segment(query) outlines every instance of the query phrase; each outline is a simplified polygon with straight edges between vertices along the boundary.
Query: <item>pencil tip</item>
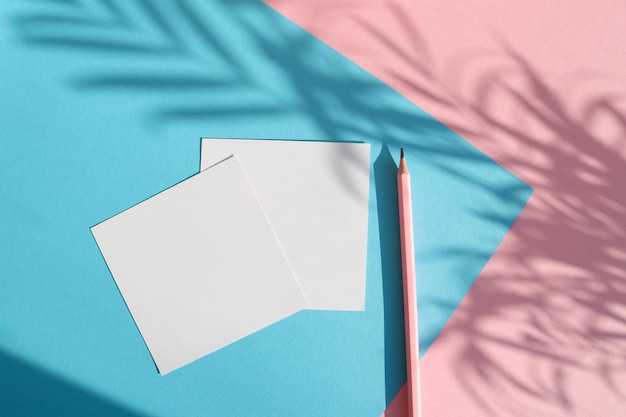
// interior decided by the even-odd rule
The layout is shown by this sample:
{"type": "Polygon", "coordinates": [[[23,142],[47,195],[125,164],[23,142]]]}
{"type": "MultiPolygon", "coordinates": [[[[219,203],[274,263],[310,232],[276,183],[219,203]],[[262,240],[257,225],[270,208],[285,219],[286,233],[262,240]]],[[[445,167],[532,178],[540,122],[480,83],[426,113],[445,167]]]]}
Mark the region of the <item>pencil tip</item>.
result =
{"type": "Polygon", "coordinates": [[[402,147],[401,150],[400,158],[404,158],[404,151],[402,147]]]}

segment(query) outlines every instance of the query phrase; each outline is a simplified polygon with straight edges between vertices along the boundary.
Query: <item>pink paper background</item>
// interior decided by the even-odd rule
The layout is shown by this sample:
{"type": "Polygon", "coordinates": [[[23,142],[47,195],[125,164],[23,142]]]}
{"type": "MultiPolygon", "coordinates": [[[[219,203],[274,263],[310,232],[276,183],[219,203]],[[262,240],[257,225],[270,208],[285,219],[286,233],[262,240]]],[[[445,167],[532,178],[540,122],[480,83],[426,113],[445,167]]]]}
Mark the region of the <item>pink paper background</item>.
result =
{"type": "MultiPolygon", "coordinates": [[[[532,0],[522,2],[427,0],[317,0],[265,0],[271,6],[406,96],[533,187],[534,195],[474,285],[422,361],[423,416],[453,416],[626,416],[626,3],[620,0],[551,2],[532,0]]],[[[398,417],[407,414],[403,389],[388,407],[385,417],[398,417]]]]}

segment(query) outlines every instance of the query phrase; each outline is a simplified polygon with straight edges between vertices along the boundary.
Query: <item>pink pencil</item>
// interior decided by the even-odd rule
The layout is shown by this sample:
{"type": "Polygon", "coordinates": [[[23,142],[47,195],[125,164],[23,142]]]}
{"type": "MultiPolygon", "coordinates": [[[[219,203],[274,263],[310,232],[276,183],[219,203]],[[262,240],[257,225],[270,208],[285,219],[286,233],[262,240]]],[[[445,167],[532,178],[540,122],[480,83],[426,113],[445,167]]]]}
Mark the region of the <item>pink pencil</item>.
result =
{"type": "Polygon", "coordinates": [[[418,324],[415,266],[412,209],[411,197],[410,176],[404,156],[404,152],[402,148],[397,178],[399,210],[402,268],[404,295],[405,329],[406,349],[407,375],[408,417],[421,417],[419,362],[419,347],[418,324]]]}

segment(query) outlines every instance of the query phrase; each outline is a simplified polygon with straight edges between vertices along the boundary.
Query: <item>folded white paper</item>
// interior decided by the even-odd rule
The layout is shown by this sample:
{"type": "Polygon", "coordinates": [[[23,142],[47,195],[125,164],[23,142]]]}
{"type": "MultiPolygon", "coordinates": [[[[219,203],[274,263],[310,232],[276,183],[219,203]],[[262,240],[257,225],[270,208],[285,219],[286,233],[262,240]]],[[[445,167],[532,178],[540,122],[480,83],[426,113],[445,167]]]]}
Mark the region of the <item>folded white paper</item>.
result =
{"type": "Polygon", "coordinates": [[[265,327],[306,307],[306,299],[247,178],[236,157],[230,157],[216,165],[93,227],[92,232],[120,291],[144,339],[161,374],[165,374],[265,327]]]}
{"type": "Polygon", "coordinates": [[[325,310],[364,310],[367,248],[370,157],[370,145],[362,143],[347,143],[303,141],[209,139],[202,139],[201,169],[205,169],[228,155],[237,154],[250,180],[309,302],[309,308],[325,310]]]}

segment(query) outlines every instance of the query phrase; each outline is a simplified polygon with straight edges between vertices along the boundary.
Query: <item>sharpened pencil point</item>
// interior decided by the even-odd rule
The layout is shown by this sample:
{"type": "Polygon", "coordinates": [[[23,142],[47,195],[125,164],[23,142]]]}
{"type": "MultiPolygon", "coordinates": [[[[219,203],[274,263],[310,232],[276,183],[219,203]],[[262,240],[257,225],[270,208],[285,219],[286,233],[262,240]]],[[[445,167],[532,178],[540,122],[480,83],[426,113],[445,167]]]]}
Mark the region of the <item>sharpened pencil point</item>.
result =
{"type": "Polygon", "coordinates": [[[403,148],[401,148],[401,152],[399,164],[398,169],[398,174],[409,174],[407,163],[404,157],[404,152],[403,148]]]}

